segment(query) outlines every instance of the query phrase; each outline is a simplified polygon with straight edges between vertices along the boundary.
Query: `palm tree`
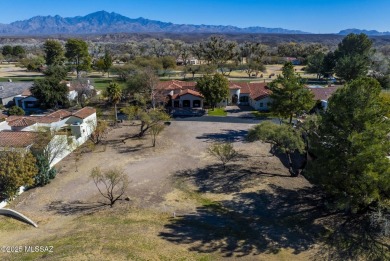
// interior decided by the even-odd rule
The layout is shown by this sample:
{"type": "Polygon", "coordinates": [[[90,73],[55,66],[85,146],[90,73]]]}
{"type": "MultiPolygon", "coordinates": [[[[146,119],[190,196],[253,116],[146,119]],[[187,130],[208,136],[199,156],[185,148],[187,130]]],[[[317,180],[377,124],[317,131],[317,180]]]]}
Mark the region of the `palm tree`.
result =
{"type": "Polygon", "coordinates": [[[104,92],[104,96],[108,98],[111,103],[114,104],[115,118],[117,123],[118,120],[117,115],[117,104],[121,99],[122,95],[122,91],[120,87],[117,83],[113,82],[111,82],[104,92]]]}

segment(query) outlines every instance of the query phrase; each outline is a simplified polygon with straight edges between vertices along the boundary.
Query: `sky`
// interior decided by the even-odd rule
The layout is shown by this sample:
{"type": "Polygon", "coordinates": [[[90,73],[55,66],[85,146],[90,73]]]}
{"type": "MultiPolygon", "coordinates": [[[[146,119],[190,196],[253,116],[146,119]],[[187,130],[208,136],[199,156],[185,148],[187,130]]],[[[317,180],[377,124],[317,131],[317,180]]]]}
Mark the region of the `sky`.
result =
{"type": "Polygon", "coordinates": [[[10,23],[14,21],[28,19],[34,16],[59,15],[64,17],[83,16],[93,12],[104,10],[110,12],[115,12],[131,18],[143,17],[154,20],[183,24],[233,25],[240,27],[259,26],[273,28],[281,27],[287,29],[292,29],[315,33],[336,33],[344,29],[354,28],[383,31],[390,31],[390,0],[265,0],[155,0],[31,0],[0,0],[1,11],[0,23],[10,23]]]}

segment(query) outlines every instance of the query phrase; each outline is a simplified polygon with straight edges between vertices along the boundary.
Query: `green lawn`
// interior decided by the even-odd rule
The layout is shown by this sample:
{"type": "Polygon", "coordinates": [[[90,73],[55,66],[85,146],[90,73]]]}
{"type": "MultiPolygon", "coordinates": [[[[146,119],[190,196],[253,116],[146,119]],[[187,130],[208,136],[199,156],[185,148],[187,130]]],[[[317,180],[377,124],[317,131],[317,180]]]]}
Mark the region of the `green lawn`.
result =
{"type": "Polygon", "coordinates": [[[226,116],[227,114],[227,112],[223,109],[225,108],[215,108],[214,110],[210,109],[208,111],[208,115],[211,116],[226,116]]]}
{"type": "Polygon", "coordinates": [[[275,115],[271,112],[267,112],[255,111],[250,112],[257,118],[274,118],[278,116],[276,115],[275,115]]]}

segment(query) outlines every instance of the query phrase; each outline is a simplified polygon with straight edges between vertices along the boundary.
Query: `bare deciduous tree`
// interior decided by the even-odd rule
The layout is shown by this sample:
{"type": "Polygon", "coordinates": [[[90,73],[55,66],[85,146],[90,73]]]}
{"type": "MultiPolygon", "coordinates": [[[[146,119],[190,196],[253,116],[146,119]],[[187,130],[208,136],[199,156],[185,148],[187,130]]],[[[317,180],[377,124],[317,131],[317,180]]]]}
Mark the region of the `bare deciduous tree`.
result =
{"type": "Polygon", "coordinates": [[[89,138],[93,143],[94,144],[98,144],[103,140],[106,138],[108,131],[108,122],[103,120],[98,120],[97,122],[95,121],[90,121],[88,122],[90,129],[94,130],[93,131],[89,137],[89,138]]]}
{"type": "Polygon", "coordinates": [[[114,168],[102,171],[99,167],[94,167],[91,172],[91,176],[99,192],[102,196],[110,201],[110,207],[113,207],[116,201],[120,199],[124,194],[128,186],[129,182],[128,178],[124,171],[124,170],[118,168],[114,168]]]}
{"type": "Polygon", "coordinates": [[[96,91],[95,90],[88,79],[80,77],[72,81],[71,81],[70,85],[77,93],[76,99],[78,103],[81,107],[85,107],[87,101],[91,98],[96,95],[96,91]]]}
{"type": "Polygon", "coordinates": [[[231,143],[216,143],[211,145],[208,149],[208,153],[216,158],[221,161],[224,169],[226,168],[226,164],[238,156],[238,152],[236,151],[231,143]]]}
{"type": "Polygon", "coordinates": [[[150,132],[152,139],[152,145],[154,148],[156,144],[156,140],[158,136],[164,129],[164,125],[161,123],[157,123],[159,124],[152,125],[150,128],[150,132]]]}
{"type": "Polygon", "coordinates": [[[67,153],[67,151],[71,151],[77,144],[74,143],[72,137],[68,135],[68,133],[63,132],[49,129],[44,127],[40,127],[36,129],[37,134],[34,140],[34,144],[31,151],[44,155],[48,160],[50,165],[57,159],[63,157],[63,155],[67,153]]]}

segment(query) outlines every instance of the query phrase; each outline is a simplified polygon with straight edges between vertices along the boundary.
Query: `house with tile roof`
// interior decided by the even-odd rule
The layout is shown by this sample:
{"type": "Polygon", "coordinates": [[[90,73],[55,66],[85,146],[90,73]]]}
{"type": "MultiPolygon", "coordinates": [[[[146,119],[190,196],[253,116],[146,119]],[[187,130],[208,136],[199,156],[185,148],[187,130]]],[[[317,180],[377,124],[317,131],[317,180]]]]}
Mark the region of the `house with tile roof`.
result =
{"type": "Polygon", "coordinates": [[[15,149],[26,150],[30,148],[34,143],[35,138],[36,140],[37,133],[33,132],[13,131],[0,131],[0,150],[9,149],[15,149]]]}
{"type": "MultiPolygon", "coordinates": [[[[257,82],[253,83],[233,81],[229,81],[229,87],[230,93],[227,99],[218,104],[218,106],[225,106],[235,104],[240,105],[248,105],[257,110],[269,110],[269,108],[271,101],[269,97],[270,91],[268,88],[266,83],[259,83],[257,82]]],[[[196,82],[190,82],[174,80],[161,82],[156,86],[162,95],[167,97],[167,106],[175,108],[179,107],[188,108],[203,108],[204,102],[204,96],[198,92],[196,88],[196,82]]]]}
{"type": "Polygon", "coordinates": [[[314,95],[314,100],[321,103],[322,108],[325,109],[327,108],[328,104],[328,100],[337,90],[341,86],[322,87],[312,86],[313,87],[308,86],[308,87],[314,95]]]}
{"type": "Polygon", "coordinates": [[[270,110],[270,105],[272,101],[269,96],[271,92],[268,88],[267,83],[253,82],[231,82],[229,87],[232,95],[229,104],[246,105],[250,106],[256,110],[266,111],[270,110]]]}
{"type": "MultiPolygon", "coordinates": [[[[21,108],[26,111],[36,111],[39,107],[39,100],[31,94],[30,88],[23,90],[24,91],[19,94],[13,97],[13,103],[17,106],[21,108]]],[[[68,98],[71,102],[72,101],[76,99],[78,95],[78,91],[77,90],[81,88],[86,88],[90,90],[94,90],[94,86],[91,85],[89,80],[87,80],[84,87],[82,83],[75,82],[63,81],[60,83],[65,83],[69,90],[68,94],[68,98]]],[[[31,83],[30,87],[33,85],[31,83]]]]}
{"type": "Polygon", "coordinates": [[[162,81],[158,83],[157,89],[161,96],[166,98],[166,103],[167,107],[178,108],[203,108],[203,103],[204,99],[203,95],[199,93],[196,89],[196,82],[190,82],[175,80],[169,81],[162,81]]]}
{"type": "Polygon", "coordinates": [[[93,132],[97,122],[96,113],[96,109],[89,107],[85,107],[81,109],[73,112],[65,110],[60,110],[44,115],[20,116],[8,116],[5,121],[0,123],[0,149],[12,147],[13,148],[25,149],[34,143],[33,136],[38,132],[44,130],[50,131],[55,134],[47,146],[52,146],[60,141],[67,144],[70,138],[73,142],[74,145],[65,144],[63,152],[59,153],[52,159],[50,159],[51,165],[54,165],[67,155],[75,148],[87,141],[92,132],[93,132]],[[63,132],[70,134],[69,136],[63,132]]]}

